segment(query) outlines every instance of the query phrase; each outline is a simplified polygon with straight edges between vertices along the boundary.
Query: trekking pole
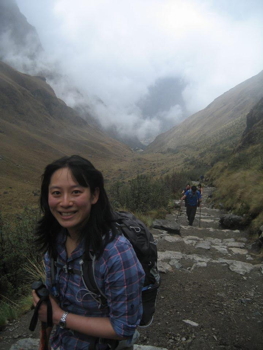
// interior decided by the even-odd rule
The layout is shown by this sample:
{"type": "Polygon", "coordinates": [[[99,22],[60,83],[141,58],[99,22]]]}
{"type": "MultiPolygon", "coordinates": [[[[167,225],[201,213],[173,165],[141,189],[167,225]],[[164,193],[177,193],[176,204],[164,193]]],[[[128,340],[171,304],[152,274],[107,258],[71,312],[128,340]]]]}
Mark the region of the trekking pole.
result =
{"type": "Polygon", "coordinates": [[[181,199],[178,213],[178,217],[182,215],[181,214],[182,208],[181,209],[182,205],[182,201],[181,199]]]}
{"type": "Polygon", "coordinates": [[[47,305],[47,322],[41,322],[40,337],[40,341],[38,350],[49,350],[49,338],[52,328],[53,325],[52,320],[52,306],[49,297],[49,293],[42,281],[38,281],[34,281],[32,285],[32,289],[35,290],[39,298],[40,298],[35,308],[34,313],[31,320],[29,328],[32,331],[34,331],[37,324],[38,318],[38,312],[40,307],[43,302],[48,304],[47,305]]]}
{"type": "Polygon", "coordinates": [[[200,204],[200,210],[199,223],[199,229],[201,226],[201,202],[200,204]]]}

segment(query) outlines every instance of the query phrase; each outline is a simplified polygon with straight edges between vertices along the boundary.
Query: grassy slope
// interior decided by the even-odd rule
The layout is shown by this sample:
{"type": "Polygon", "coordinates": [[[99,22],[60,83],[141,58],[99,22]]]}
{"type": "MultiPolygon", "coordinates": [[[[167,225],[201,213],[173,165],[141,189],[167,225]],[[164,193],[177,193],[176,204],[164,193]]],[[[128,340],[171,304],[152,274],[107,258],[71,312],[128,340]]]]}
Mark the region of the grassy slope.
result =
{"type": "Polygon", "coordinates": [[[221,146],[223,145],[224,149],[233,149],[240,138],[246,126],[246,115],[250,110],[260,99],[263,95],[263,71],[256,76],[240,84],[219,97],[205,109],[188,118],[178,126],[175,127],[163,134],[159,135],[153,143],[147,147],[147,152],[167,152],[168,149],[171,152],[184,152],[187,157],[192,154],[196,157],[201,156],[209,163],[212,159],[213,153],[220,153],[221,146]]]}
{"type": "Polygon", "coordinates": [[[243,215],[249,213],[251,219],[253,219],[252,230],[261,226],[263,222],[263,203],[261,194],[263,189],[263,102],[263,97],[254,107],[247,116],[247,125],[246,129],[233,153],[228,157],[214,166],[207,174],[217,187],[214,198],[218,204],[220,201],[226,208],[231,209],[238,214],[243,215]]]}

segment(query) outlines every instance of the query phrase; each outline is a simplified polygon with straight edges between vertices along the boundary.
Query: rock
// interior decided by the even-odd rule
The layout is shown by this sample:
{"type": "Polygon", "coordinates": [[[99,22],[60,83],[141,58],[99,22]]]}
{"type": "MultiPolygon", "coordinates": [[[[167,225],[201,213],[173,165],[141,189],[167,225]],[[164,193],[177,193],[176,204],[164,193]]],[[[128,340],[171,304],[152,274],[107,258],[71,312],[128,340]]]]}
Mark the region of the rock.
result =
{"type": "Polygon", "coordinates": [[[163,273],[172,272],[173,270],[170,264],[167,263],[162,261],[160,263],[158,260],[158,269],[160,273],[163,273]]]}
{"type": "Polygon", "coordinates": [[[228,254],[228,252],[227,248],[221,245],[216,246],[215,244],[213,247],[213,248],[217,250],[219,252],[223,254],[228,254]]]}
{"type": "Polygon", "coordinates": [[[177,269],[181,269],[182,267],[182,265],[178,260],[174,259],[170,261],[169,264],[175,268],[177,269]]]}
{"type": "Polygon", "coordinates": [[[197,262],[199,263],[194,263],[191,269],[191,271],[195,269],[195,268],[202,267],[207,267],[207,263],[205,262],[197,262]]]}
{"type": "Polygon", "coordinates": [[[263,246],[263,241],[260,239],[256,240],[256,241],[252,243],[251,247],[252,251],[257,252],[255,253],[259,253],[262,250],[263,246]]]}
{"type": "Polygon", "coordinates": [[[163,220],[159,219],[158,220],[154,220],[153,224],[153,228],[167,231],[167,232],[180,235],[180,225],[174,221],[167,220],[163,220]]]}
{"type": "Polygon", "coordinates": [[[248,253],[249,252],[245,249],[235,248],[229,248],[229,250],[233,252],[235,254],[247,255],[248,253]]]}
{"type": "Polygon", "coordinates": [[[196,245],[196,243],[201,241],[202,239],[198,237],[194,236],[187,236],[189,237],[184,237],[183,240],[185,244],[196,245]]]}
{"type": "Polygon", "coordinates": [[[229,268],[230,270],[239,274],[243,275],[247,273],[250,273],[252,269],[253,271],[254,266],[252,264],[238,261],[234,261],[229,264],[229,268]]]}
{"type": "Polygon", "coordinates": [[[25,339],[21,339],[16,343],[11,346],[10,350],[34,350],[38,349],[39,344],[39,340],[38,339],[26,338],[25,339]]]}
{"type": "Polygon", "coordinates": [[[182,236],[176,236],[166,235],[163,237],[161,238],[168,242],[172,243],[177,242],[179,242],[183,240],[181,237],[182,236]]]}
{"type": "Polygon", "coordinates": [[[211,248],[211,243],[207,241],[202,241],[204,242],[200,242],[196,244],[195,248],[200,248],[208,250],[212,249],[211,248]]]}
{"type": "Polygon", "coordinates": [[[228,242],[227,245],[227,247],[236,248],[241,248],[245,247],[245,243],[239,242],[228,242]]]}
{"type": "Polygon", "coordinates": [[[195,327],[199,326],[199,324],[193,321],[189,320],[183,320],[183,322],[184,322],[195,327]]]}
{"type": "Polygon", "coordinates": [[[134,350],[169,350],[165,348],[161,348],[152,346],[150,346],[134,345],[134,350]]]}
{"type": "Polygon", "coordinates": [[[220,225],[225,228],[234,229],[244,228],[246,225],[246,223],[243,217],[231,214],[225,214],[227,215],[223,215],[219,220],[220,225]]]}
{"type": "Polygon", "coordinates": [[[169,251],[161,252],[162,251],[158,252],[158,263],[159,261],[175,259],[178,260],[182,259],[184,255],[180,252],[174,251],[169,251]]]}

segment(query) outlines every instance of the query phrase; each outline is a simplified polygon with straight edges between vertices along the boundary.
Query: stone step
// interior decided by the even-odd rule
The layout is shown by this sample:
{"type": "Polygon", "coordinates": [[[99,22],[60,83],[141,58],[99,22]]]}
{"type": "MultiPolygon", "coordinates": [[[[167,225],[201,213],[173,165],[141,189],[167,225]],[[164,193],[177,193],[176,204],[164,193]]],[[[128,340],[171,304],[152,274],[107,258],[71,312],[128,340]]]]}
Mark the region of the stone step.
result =
{"type": "Polygon", "coordinates": [[[204,255],[194,254],[184,254],[179,251],[166,251],[158,253],[158,268],[160,272],[164,273],[171,272],[175,269],[186,269],[192,271],[196,268],[206,268],[210,264],[218,264],[222,266],[226,266],[233,272],[243,275],[248,274],[254,270],[262,274],[263,274],[263,264],[254,264],[247,262],[236,260],[229,258],[221,258],[213,259],[208,257],[204,255]]]}

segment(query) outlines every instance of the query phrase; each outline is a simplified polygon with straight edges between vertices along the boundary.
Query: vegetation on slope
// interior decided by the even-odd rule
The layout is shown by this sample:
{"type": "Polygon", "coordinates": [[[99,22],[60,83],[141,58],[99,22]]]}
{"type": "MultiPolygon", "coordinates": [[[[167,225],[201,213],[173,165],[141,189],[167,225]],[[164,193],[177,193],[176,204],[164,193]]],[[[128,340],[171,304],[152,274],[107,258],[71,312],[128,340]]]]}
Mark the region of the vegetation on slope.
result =
{"type": "Polygon", "coordinates": [[[245,128],[246,115],[263,96],[263,71],[257,75],[236,86],[213,101],[209,106],[188,118],[179,125],[160,135],[147,147],[146,151],[150,153],[153,152],[176,152],[178,148],[188,149],[194,152],[202,152],[206,151],[208,145],[215,149],[218,144],[224,144],[225,147],[231,147],[241,136],[245,128]]]}
{"type": "Polygon", "coordinates": [[[263,203],[261,194],[263,190],[263,125],[263,99],[261,99],[249,113],[247,116],[247,126],[240,141],[233,152],[229,154],[221,161],[215,164],[213,168],[206,174],[217,188],[213,199],[217,204],[221,203],[226,209],[231,210],[235,213],[241,215],[246,215],[251,224],[252,231],[257,231],[259,227],[263,224],[263,203]]]}

